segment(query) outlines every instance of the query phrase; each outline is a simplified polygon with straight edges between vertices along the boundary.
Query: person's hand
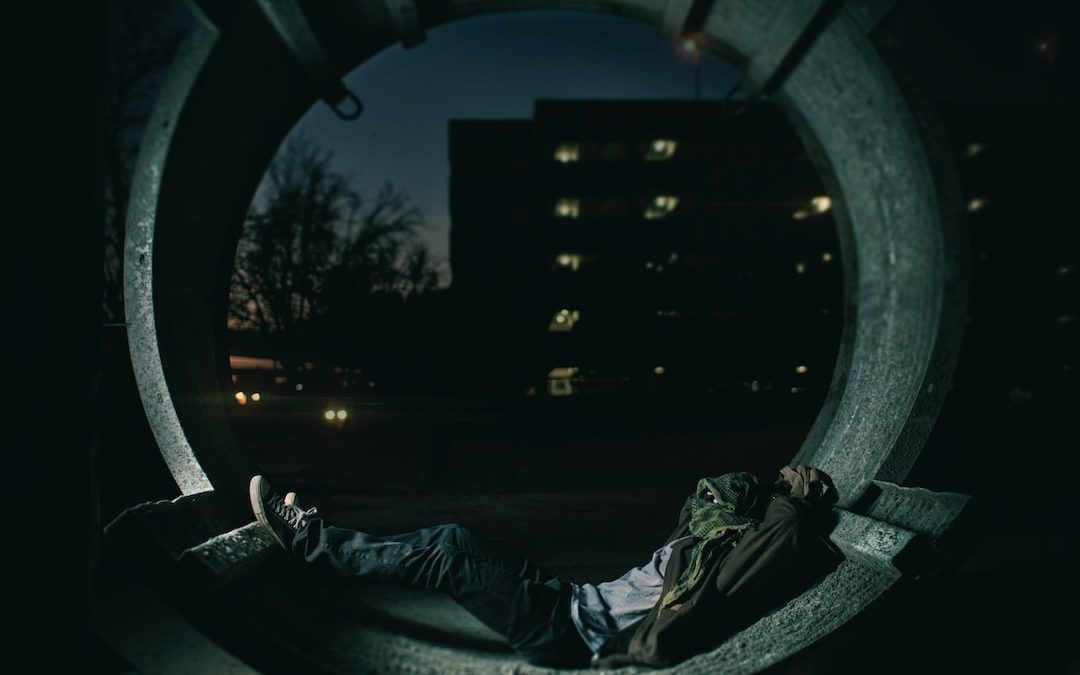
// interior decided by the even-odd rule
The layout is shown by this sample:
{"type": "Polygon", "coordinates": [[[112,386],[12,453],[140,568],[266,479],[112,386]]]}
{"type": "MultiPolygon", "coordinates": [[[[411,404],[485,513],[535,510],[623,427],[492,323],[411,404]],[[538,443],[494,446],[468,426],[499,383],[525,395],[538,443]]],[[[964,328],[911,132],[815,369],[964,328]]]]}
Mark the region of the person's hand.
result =
{"type": "Polygon", "coordinates": [[[780,479],[790,485],[790,497],[801,499],[809,503],[830,506],[837,502],[838,498],[835,486],[830,476],[822,470],[797,464],[795,468],[785,466],[780,469],[780,479]]]}

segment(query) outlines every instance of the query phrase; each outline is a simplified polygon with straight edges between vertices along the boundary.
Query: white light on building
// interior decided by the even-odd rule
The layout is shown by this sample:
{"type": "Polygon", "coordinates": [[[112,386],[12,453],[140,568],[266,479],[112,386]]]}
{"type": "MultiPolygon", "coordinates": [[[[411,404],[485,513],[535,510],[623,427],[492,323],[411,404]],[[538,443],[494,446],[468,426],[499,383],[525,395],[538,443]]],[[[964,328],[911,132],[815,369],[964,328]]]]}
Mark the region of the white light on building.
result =
{"type": "Polygon", "coordinates": [[[809,217],[810,213],[807,209],[800,209],[793,212],[792,217],[795,220],[799,221],[804,220],[809,217]]]}
{"type": "Polygon", "coordinates": [[[336,413],[336,417],[338,420],[342,420],[346,419],[347,415],[347,411],[343,409],[339,409],[336,413]]]}
{"type": "Polygon", "coordinates": [[[561,143],[556,148],[553,155],[555,160],[561,163],[568,163],[579,161],[580,147],[578,143],[561,143]]]}
{"type": "Polygon", "coordinates": [[[972,213],[977,212],[983,209],[988,205],[988,201],[983,198],[976,197],[969,200],[967,206],[967,210],[972,213]]]}
{"type": "Polygon", "coordinates": [[[261,394],[258,392],[256,392],[251,395],[251,400],[255,402],[259,402],[261,399],[261,394]]]}
{"type": "Polygon", "coordinates": [[[799,365],[795,368],[795,372],[798,374],[804,374],[809,371],[808,370],[807,366],[803,365],[799,365]]]}
{"type": "Polygon", "coordinates": [[[566,332],[572,330],[574,326],[580,318],[580,314],[578,310],[561,309],[555,314],[549,323],[548,330],[552,332],[566,332]]]}
{"type": "Polygon", "coordinates": [[[827,212],[831,209],[832,203],[830,196],[820,195],[812,198],[810,203],[813,211],[818,214],[821,214],[827,212]]]}
{"type": "Polygon", "coordinates": [[[556,258],[556,263],[558,267],[568,269],[572,271],[577,271],[581,263],[581,255],[569,253],[561,253],[556,258]]]}
{"type": "Polygon", "coordinates": [[[659,219],[667,216],[675,210],[679,201],[678,197],[669,195],[662,195],[654,198],[644,212],[645,219],[659,219]]]}
{"type": "Polygon", "coordinates": [[[663,366],[656,366],[653,370],[654,374],[659,375],[663,375],[666,371],[665,367],[663,366]]]}
{"type": "Polygon", "coordinates": [[[242,391],[238,391],[233,395],[238,404],[242,406],[246,404],[248,400],[247,395],[242,391]]]}
{"type": "Polygon", "coordinates": [[[967,145],[965,149],[965,154],[967,158],[973,158],[979,155],[986,149],[986,144],[979,142],[972,142],[967,145]]]}
{"type": "Polygon", "coordinates": [[[335,418],[335,414],[333,410],[326,410],[323,415],[325,420],[332,420],[335,418]]]}
{"type": "Polygon", "coordinates": [[[559,218],[570,218],[568,219],[578,218],[580,214],[580,199],[576,198],[561,198],[556,203],[554,211],[555,216],[559,218]]]}
{"type": "Polygon", "coordinates": [[[298,392],[301,392],[304,388],[302,383],[298,383],[294,386],[294,390],[298,392]]]}
{"type": "Polygon", "coordinates": [[[796,262],[795,269],[796,274],[803,275],[806,271],[806,266],[805,262],[796,262]]]}
{"type": "Polygon", "coordinates": [[[826,251],[821,254],[821,258],[822,262],[827,263],[831,262],[833,259],[833,255],[830,251],[826,251]]]}
{"type": "Polygon", "coordinates": [[[677,141],[668,139],[655,139],[649,145],[645,155],[645,161],[664,161],[670,159],[674,154],[677,148],[677,141]]]}
{"type": "Polygon", "coordinates": [[[547,377],[557,379],[574,377],[578,372],[578,367],[555,367],[550,370],[547,377]]]}

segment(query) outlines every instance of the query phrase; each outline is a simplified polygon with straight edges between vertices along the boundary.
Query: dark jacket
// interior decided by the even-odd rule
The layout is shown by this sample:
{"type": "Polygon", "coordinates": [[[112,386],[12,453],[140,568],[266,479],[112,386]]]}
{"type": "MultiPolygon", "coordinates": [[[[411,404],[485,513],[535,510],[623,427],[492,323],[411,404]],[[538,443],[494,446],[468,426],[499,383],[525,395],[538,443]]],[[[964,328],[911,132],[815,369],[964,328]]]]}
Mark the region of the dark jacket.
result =
{"type": "MultiPolygon", "coordinates": [[[[605,652],[594,665],[598,667],[615,667],[627,665],[669,666],[715,647],[726,638],[797,595],[837,564],[842,556],[827,537],[829,509],[797,498],[777,495],[768,505],[758,525],[742,533],[736,544],[715,561],[708,571],[704,583],[698,585],[685,600],[665,609],[659,601],[647,616],[605,647],[605,652]]],[[[688,565],[694,540],[689,538],[674,547],[667,564],[661,598],[672,588],[688,565]]],[[[689,535],[689,498],[681,511],[678,526],[668,539],[668,543],[689,535]]]]}

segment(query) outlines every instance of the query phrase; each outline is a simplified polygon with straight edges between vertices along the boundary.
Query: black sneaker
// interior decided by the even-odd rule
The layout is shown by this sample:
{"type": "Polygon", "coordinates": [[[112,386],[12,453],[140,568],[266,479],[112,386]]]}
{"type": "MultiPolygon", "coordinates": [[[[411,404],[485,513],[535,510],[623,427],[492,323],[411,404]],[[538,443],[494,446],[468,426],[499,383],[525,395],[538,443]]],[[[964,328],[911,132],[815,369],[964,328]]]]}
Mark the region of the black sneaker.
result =
{"type": "Polygon", "coordinates": [[[284,498],[273,490],[268,481],[262,475],[254,475],[249,483],[249,495],[253,511],[259,523],[269,531],[277,542],[286,550],[290,552],[292,542],[297,532],[307,524],[309,518],[317,514],[317,508],[301,509],[295,503],[295,496],[289,500],[291,493],[284,498]]]}

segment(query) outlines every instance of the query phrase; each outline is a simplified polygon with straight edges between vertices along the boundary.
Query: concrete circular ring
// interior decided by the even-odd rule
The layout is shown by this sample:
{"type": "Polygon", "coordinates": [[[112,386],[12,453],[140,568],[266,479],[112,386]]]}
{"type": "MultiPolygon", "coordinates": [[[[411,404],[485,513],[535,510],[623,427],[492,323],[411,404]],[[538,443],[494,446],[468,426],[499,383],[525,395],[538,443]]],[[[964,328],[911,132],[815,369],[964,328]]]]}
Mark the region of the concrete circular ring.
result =
{"type": "MultiPolygon", "coordinates": [[[[925,105],[883,60],[854,11],[845,6],[830,22],[773,97],[785,108],[818,164],[834,202],[845,274],[846,324],[829,395],[795,462],[818,465],[832,474],[846,505],[856,499],[873,478],[901,482],[921,451],[948,388],[961,335],[966,298],[963,214],[951,174],[948,152],[925,105]]],[[[129,208],[124,268],[129,345],[142,402],[163,457],[183,494],[217,490],[238,514],[245,514],[246,463],[225,418],[226,356],[222,349],[229,278],[242,221],[258,182],[280,142],[316,97],[315,90],[255,2],[244,2],[199,17],[167,77],[143,139],[129,208]]],[[[402,39],[400,22],[388,3],[304,3],[306,16],[333,60],[349,69],[402,39]]],[[[716,0],[703,28],[709,46],[745,68],[762,49],[790,0],[716,0]]],[[[575,9],[619,15],[660,26],[668,6],[667,0],[450,0],[425,7],[419,18],[426,29],[484,13],[528,9],[575,9]]]]}

